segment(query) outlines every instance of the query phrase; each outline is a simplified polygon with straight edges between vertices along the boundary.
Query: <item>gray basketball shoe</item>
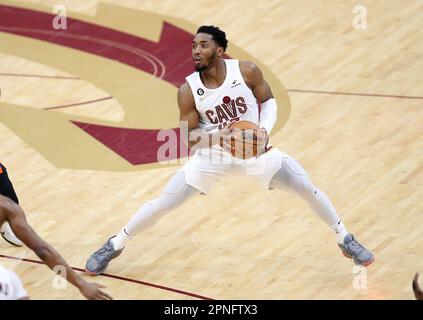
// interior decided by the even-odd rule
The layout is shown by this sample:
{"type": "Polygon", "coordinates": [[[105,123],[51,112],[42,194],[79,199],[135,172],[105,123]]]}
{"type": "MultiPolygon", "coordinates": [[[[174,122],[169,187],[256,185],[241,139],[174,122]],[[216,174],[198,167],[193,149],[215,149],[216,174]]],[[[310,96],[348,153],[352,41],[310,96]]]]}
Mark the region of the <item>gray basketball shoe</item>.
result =
{"type": "Polygon", "coordinates": [[[355,264],[358,265],[367,266],[374,262],[374,258],[373,254],[356,240],[352,234],[348,234],[344,239],[344,244],[338,244],[344,255],[349,258],[352,258],[355,264]]]}
{"type": "Polygon", "coordinates": [[[119,250],[115,250],[111,241],[110,240],[115,236],[109,238],[107,242],[98,250],[92,254],[88,260],[87,260],[85,269],[88,274],[93,275],[99,275],[105,271],[110,261],[115,258],[119,256],[122,252],[123,248],[119,250]]]}

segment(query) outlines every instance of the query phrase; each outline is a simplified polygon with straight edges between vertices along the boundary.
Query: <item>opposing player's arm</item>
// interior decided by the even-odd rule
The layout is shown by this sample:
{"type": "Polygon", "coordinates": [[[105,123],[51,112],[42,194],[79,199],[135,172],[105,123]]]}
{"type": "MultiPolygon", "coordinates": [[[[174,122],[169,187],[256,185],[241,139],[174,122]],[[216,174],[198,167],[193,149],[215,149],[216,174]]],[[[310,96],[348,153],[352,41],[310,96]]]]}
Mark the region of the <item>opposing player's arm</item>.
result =
{"type": "Polygon", "coordinates": [[[83,279],[72,269],[55,249],[41,238],[32,228],[28,223],[21,207],[8,198],[0,195],[0,218],[2,221],[7,220],[16,236],[38,256],[48,267],[56,272],[60,269],[60,275],[78,288],[85,297],[89,299],[111,299],[111,297],[98,288],[102,287],[94,283],[88,283],[83,279]]]}
{"type": "MultiPolygon", "coordinates": [[[[195,106],[195,101],[188,83],[185,83],[178,89],[177,100],[180,113],[180,121],[186,121],[188,125],[188,137],[184,137],[187,141],[190,148],[194,150],[197,149],[210,147],[215,144],[222,144],[218,137],[220,133],[210,134],[203,132],[199,129],[199,115],[195,106]]],[[[182,135],[182,129],[181,132],[182,135]]]]}
{"type": "Polygon", "coordinates": [[[420,274],[416,273],[412,283],[412,285],[416,299],[419,300],[423,300],[423,291],[420,287],[418,283],[418,279],[419,275],[420,274]]]}
{"type": "Polygon", "coordinates": [[[265,80],[261,71],[258,66],[251,62],[247,61],[242,61],[244,62],[240,62],[240,69],[245,82],[252,91],[257,100],[261,103],[260,122],[260,127],[265,129],[268,135],[276,122],[277,116],[277,108],[276,101],[271,90],[269,84],[265,80]]]}

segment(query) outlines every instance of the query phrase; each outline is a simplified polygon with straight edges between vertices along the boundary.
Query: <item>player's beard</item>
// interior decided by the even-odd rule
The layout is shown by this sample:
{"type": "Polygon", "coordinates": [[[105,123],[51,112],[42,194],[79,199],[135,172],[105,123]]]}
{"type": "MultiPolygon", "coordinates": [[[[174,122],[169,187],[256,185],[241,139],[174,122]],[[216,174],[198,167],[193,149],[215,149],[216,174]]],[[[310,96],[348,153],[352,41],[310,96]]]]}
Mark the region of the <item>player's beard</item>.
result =
{"type": "Polygon", "coordinates": [[[213,52],[212,56],[210,57],[209,62],[208,64],[204,64],[200,67],[195,66],[195,71],[200,72],[202,72],[206,70],[214,60],[216,56],[216,52],[213,52]]]}

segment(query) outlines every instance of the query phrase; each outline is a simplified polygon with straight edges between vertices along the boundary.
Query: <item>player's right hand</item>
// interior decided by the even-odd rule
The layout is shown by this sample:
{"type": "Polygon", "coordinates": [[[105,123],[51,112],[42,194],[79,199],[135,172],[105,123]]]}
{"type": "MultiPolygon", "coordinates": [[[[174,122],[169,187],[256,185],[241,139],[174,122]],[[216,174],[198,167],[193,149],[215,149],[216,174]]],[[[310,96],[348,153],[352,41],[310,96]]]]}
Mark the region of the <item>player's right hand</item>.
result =
{"type": "Polygon", "coordinates": [[[229,128],[229,124],[228,124],[217,132],[217,134],[219,138],[219,145],[225,149],[231,148],[231,131],[233,131],[229,128]]]}
{"type": "Polygon", "coordinates": [[[95,283],[90,283],[86,282],[80,289],[81,294],[87,299],[90,300],[113,300],[113,298],[109,295],[100,289],[101,288],[105,288],[105,286],[95,283]]]}

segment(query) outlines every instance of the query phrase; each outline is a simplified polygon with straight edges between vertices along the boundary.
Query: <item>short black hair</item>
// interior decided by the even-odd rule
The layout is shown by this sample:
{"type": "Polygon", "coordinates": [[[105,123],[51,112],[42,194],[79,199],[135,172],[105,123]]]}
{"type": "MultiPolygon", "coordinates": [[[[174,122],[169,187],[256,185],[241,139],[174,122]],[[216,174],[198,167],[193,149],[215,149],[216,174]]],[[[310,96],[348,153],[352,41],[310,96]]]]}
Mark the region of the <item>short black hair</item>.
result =
{"type": "Polygon", "coordinates": [[[214,41],[221,47],[226,51],[228,44],[228,40],[226,39],[226,35],[224,31],[220,30],[219,28],[212,25],[204,25],[200,27],[199,27],[197,31],[197,35],[199,33],[204,33],[212,35],[214,41]]]}

